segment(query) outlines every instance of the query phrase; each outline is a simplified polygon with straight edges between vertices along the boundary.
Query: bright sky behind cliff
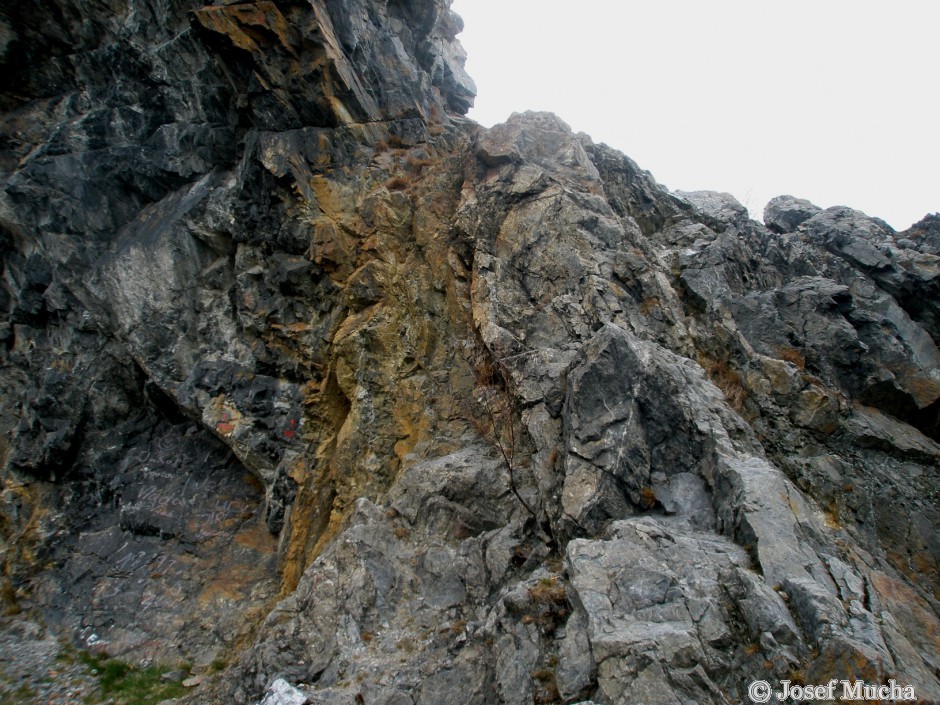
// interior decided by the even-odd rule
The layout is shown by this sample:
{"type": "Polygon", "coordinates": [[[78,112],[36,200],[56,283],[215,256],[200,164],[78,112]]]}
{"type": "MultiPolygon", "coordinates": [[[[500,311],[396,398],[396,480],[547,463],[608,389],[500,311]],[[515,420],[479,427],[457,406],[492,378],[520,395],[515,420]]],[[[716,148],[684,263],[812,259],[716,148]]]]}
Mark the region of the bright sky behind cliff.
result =
{"type": "Polygon", "coordinates": [[[859,0],[643,0],[581,0],[575,3],[552,0],[454,0],[453,8],[466,22],[460,39],[468,53],[467,70],[478,86],[478,97],[469,117],[487,126],[504,121],[514,110],[552,110],[575,129],[624,152],[671,189],[728,191],[760,219],[766,200],[784,193],[808,199],[822,207],[844,204],[883,219],[900,231],[940,207],[940,8],[938,0],[896,0],[876,3],[859,0]]]}

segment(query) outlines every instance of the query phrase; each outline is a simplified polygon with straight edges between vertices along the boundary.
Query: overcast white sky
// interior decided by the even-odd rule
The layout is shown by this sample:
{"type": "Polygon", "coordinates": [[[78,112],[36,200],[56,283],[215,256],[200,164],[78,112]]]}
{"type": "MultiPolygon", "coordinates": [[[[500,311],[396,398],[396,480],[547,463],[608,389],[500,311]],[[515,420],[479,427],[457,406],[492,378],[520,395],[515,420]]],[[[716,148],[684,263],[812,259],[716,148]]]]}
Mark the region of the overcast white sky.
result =
{"type": "Polygon", "coordinates": [[[808,199],[820,206],[847,205],[882,218],[901,231],[940,205],[940,0],[787,0],[579,0],[454,0],[452,7],[466,22],[460,39],[468,53],[467,70],[477,83],[478,96],[470,117],[487,126],[504,121],[514,110],[553,110],[573,128],[623,151],[670,189],[729,191],[759,219],[767,199],[784,193],[808,199]]]}

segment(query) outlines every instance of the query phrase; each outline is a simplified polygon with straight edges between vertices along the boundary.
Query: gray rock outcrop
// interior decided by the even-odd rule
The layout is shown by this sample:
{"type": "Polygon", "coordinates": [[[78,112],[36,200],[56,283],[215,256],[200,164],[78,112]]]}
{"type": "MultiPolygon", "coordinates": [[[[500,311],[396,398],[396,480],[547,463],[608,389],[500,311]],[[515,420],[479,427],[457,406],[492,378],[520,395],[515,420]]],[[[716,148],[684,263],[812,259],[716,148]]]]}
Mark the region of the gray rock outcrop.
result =
{"type": "Polygon", "coordinates": [[[187,661],[201,677],[185,703],[590,703],[743,703],[751,680],[897,679],[926,700],[940,699],[938,476],[940,456],[940,248],[936,215],[902,233],[849,207],[823,209],[788,195],[769,202],[761,225],[727,193],[670,193],[633,162],[546,113],[522,113],[486,130],[463,117],[474,94],[456,35],[461,25],[444,0],[220,3],[56,0],[45,5],[4,7],[0,325],[0,586],[7,611],[42,615],[50,633],[127,660],[187,661]]]}

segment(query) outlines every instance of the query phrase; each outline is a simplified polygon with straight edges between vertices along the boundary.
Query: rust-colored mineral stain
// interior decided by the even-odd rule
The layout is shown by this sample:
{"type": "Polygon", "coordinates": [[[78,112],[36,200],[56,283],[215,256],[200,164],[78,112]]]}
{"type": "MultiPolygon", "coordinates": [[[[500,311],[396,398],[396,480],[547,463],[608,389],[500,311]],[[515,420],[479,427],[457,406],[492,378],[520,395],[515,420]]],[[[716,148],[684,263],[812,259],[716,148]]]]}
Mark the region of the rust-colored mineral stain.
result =
{"type": "Polygon", "coordinates": [[[193,12],[202,26],[207,29],[227,36],[236,47],[252,52],[262,52],[261,45],[270,41],[270,35],[274,34],[281,45],[292,53],[296,43],[292,28],[273,2],[259,2],[220,6],[206,6],[193,12]]]}

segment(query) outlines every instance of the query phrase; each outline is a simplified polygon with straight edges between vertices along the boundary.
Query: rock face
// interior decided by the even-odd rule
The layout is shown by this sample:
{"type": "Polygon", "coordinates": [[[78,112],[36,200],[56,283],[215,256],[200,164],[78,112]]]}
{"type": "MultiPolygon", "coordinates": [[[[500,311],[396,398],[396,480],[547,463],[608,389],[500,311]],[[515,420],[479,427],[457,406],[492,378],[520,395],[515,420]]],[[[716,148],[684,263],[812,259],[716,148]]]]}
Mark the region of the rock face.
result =
{"type": "Polygon", "coordinates": [[[824,209],[786,195],[770,202],[761,226],[727,193],[670,193],[630,160],[544,113],[524,113],[487,131],[462,117],[474,94],[455,35],[461,24],[443,0],[219,3],[62,0],[4,8],[0,313],[3,597],[7,610],[42,614],[50,632],[127,659],[188,660],[205,678],[186,700],[193,703],[743,703],[750,680],[897,679],[925,699],[940,699],[938,462],[940,458],[940,230],[933,215],[903,233],[848,207],[824,209]]]}

